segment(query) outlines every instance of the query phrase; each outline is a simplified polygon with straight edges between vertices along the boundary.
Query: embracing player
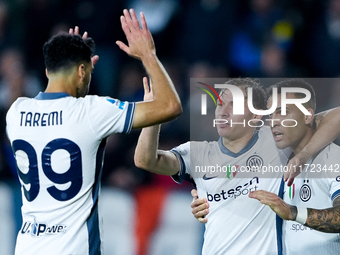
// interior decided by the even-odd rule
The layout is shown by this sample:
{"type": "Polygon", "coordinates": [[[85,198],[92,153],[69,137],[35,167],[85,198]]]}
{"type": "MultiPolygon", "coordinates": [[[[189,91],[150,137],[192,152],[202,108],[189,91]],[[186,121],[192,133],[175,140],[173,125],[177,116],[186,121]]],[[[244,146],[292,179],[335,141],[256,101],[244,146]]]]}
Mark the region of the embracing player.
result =
{"type": "MultiPolygon", "coordinates": [[[[255,172],[247,174],[243,177],[231,178],[230,179],[217,175],[198,175],[192,170],[197,166],[210,166],[215,165],[235,167],[246,166],[248,161],[260,159],[263,164],[287,164],[288,158],[281,151],[277,150],[269,129],[267,126],[257,131],[254,125],[244,127],[225,125],[218,125],[217,129],[220,139],[215,142],[188,142],[168,151],[157,150],[159,126],[144,128],[141,133],[135,152],[135,160],[136,166],[155,173],[170,175],[179,183],[185,180],[193,182],[197,187],[199,196],[209,199],[211,212],[204,236],[203,254],[238,254],[242,253],[251,254],[259,254],[264,250],[268,254],[278,254],[277,232],[275,227],[276,219],[273,213],[264,206],[248,198],[248,194],[253,190],[268,188],[273,192],[278,192],[280,184],[280,178],[263,178],[255,172]]],[[[236,116],[232,112],[232,105],[233,101],[231,92],[226,89],[219,94],[223,103],[216,106],[215,117],[219,119],[223,118],[235,122],[245,119],[246,123],[251,120],[259,120],[262,116],[255,115],[249,111],[245,100],[245,114],[236,116]]],[[[257,109],[264,109],[265,105],[266,93],[258,83],[250,79],[233,79],[226,83],[240,87],[245,94],[248,87],[252,88],[255,96],[254,105],[257,109]]]]}
{"type": "MultiPolygon", "coordinates": [[[[258,130],[254,121],[260,120],[262,116],[254,114],[248,108],[247,100],[244,100],[244,115],[233,115],[233,98],[230,90],[226,89],[219,92],[222,104],[218,104],[215,111],[215,118],[229,121],[225,124],[217,125],[217,130],[220,137],[218,141],[212,142],[188,142],[168,151],[158,150],[158,142],[159,126],[144,128],[139,138],[135,153],[135,164],[139,167],[158,174],[171,175],[178,182],[185,180],[195,183],[200,198],[197,203],[198,213],[197,217],[201,216],[207,212],[206,202],[209,201],[209,218],[205,226],[204,241],[202,254],[281,254],[281,227],[279,219],[268,208],[247,196],[253,191],[263,189],[278,194],[282,177],[282,172],[273,173],[269,178],[256,171],[243,173],[237,170],[235,177],[222,172],[211,174],[205,173],[200,175],[195,172],[196,166],[226,166],[240,170],[252,165],[265,166],[286,165],[288,160],[287,156],[291,151],[285,152],[277,149],[269,127],[265,125],[258,130]],[[237,123],[252,123],[252,125],[228,125],[232,122],[237,123]]],[[[247,94],[247,88],[252,88],[254,97],[253,104],[256,109],[265,109],[266,94],[260,84],[250,79],[231,79],[225,83],[241,88],[246,98],[247,94]]],[[[322,132],[333,120],[332,113],[322,120],[327,124],[320,125],[318,132],[322,132]]],[[[323,145],[316,139],[316,147],[323,145]]]]}
{"type": "MultiPolygon", "coordinates": [[[[299,146],[299,150],[295,150],[296,156],[292,159],[291,159],[289,164],[298,166],[309,159],[311,155],[312,155],[332,141],[339,135],[339,130],[332,128],[340,120],[339,108],[337,108],[317,115],[315,119],[318,129],[316,132],[310,133],[309,131],[308,139],[303,139],[304,143],[294,143],[299,146]]],[[[277,141],[282,140],[287,142],[293,136],[288,133],[293,132],[300,133],[300,136],[296,137],[295,142],[299,140],[306,130],[302,128],[305,124],[312,125],[313,121],[315,107],[312,111],[314,113],[310,116],[304,116],[295,105],[289,106],[287,110],[289,116],[281,117],[279,119],[277,114],[281,109],[279,100],[279,105],[272,117],[273,121],[275,119],[273,130],[277,141]],[[296,119],[297,113],[298,111],[300,115],[297,122],[300,123],[298,129],[292,128],[285,128],[285,132],[283,132],[282,125],[279,125],[283,119],[296,119]],[[284,140],[281,138],[287,136],[284,140]]],[[[213,210],[209,201],[203,197],[198,198],[197,191],[193,189],[192,193],[194,200],[192,203],[192,211],[195,217],[201,222],[206,223],[210,221],[211,217],[205,217],[209,214],[210,215],[213,210]]],[[[281,210],[286,213],[280,205],[284,205],[280,201],[276,193],[270,193],[260,190],[250,192],[250,197],[256,197],[264,203],[270,204],[274,201],[276,201],[277,211],[281,210]],[[271,196],[267,196],[267,194],[271,194],[271,196]]],[[[309,84],[300,79],[291,79],[282,82],[280,86],[301,87],[311,91],[312,98],[315,98],[315,95],[309,84]]],[[[294,240],[295,245],[287,244],[286,242],[285,246],[293,247],[300,247],[295,252],[304,250],[303,246],[299,246],[300,242],[295,240],[301,240],[296,237],[292,237],[289,239],[294,240]]],[[[331,250],[337,247],[337,243],[333,243],[325,250],[331,250]]],[[[309,110],[313,109],[313,103],[304,104],[309,110]]],[[[276,225],[277,231],[281,232],[281,223],[280,225],[276,225]]],[[[333,198],[336,199],[336,188],[333,188],[334,196],[333,198]]],[[[303,94],[299,94],[291,98],[300,98],[303,94]]],[[[330,197],[324,201],[324,202],[329,204],[330,197]]],[[[296,176],[297,173],[291,172],[292,176],[296,176]]],[[[287,205],[284,207],[289,210],[291,208],[287,205]]],[[[308,238],[314,243],[315,239],[308,238]]],[[[288,178],[290,183],[294,180],[288,178]]],[[[288,196],[289,192],[288,191],[284,194],[288,196]]],[[[281,148],[285,148],[288,146],[278,147],[281,148]]],[[[334,179],[330,181],[334,184],[334,183],[334,179]]],[[[262,254],[267,251],[262,250],[262,254]]],[[[283,250],[279,250],[280,255],[283,250]]],[[[299,192],[296,188],[295,193],[299,192]]],[[[289,230],[293,231],[293,227],[289,230]]],[[[272,208],[275,208],[274,203],[272,208]]],[[[271,106],[270,102],[268,106],[271,106]]]]}
{"type": "MultiPolygon", "coordinates": [[[[338,254],[340,250],[340,241],[339,237],[340,229],[340,178],[339,163],[340,147],[332,143],[326,146],[321,150],[311,156],[303,167],[302,171],[290,187],[285,184],[283,200],[275,194],[264,190],[254,191],[249,196],[257,199],[262,203],[267,205],[283,219],[283,248],[284,254],[296,254],[300,253],[311,254],[338,254]]],[[[294,105],[287,106],[287,115],[281,115],[281,99],[278,100],[278,105],[276,110],[272,116],[274,123],[272,131],[275,138],[276,144],[279,149],[291,148],[295,154],[298,154],[315,133],[315,128],[313,121],[314,114],[316,107],[316,99],[314,91],[310,85],[303,81],[294,79],[282,81],[271,88],[277,88],[280,95],[282,88],[295,87],[302,87],[308,89],[311,93],[311,98],[308,102],[304,104],[311,114],[310,116],[305,115],[294,105]],[[280,124],[283,119],[294,119],[298,124],[291,129],[280,124]]],[[[291,93],[286,96],[290,99],[299,98],[299,93],[291,93]]],[[[272,98],[269,98],[268,105],[272,104],[272,98]]],[[[324,139],[328,134],[320,138],[324,139]]]]}
{"type": "MultiPolygon", "coordinates": [[[[120,101],[109,97],[87,96],[92,72],[99,56],[93,56],[94,42],[85,32],[82,38],[79,34],[79,28],[52,37],[43,47],[48,83],[46,90],[40,93],[34,98],[19,98],[13,104],[7,113],[7,131],[15,156],[22,189],[23,204],[22,209],[23,225],[17,236],[16,254],[102,254],[100,231],[101,220],[98,214],[98,198],[104,149],[106,138],[112,133],[128,133],[133,128],[139,128],[171,120],[181,113],[181,105],[173,84],[156,55],[153,40],[147,26],[144,14],[141,14],[141,27],[133,10],[124,10],[121,23],[128,42],[128,46],[118,40],[117,45],[129,55],[141,60],[151,80],[155,97],[153,101],[133,103],[120,101]]],[[[147,93],[149,89],[147,83],[144,87],[147,93]]]]}

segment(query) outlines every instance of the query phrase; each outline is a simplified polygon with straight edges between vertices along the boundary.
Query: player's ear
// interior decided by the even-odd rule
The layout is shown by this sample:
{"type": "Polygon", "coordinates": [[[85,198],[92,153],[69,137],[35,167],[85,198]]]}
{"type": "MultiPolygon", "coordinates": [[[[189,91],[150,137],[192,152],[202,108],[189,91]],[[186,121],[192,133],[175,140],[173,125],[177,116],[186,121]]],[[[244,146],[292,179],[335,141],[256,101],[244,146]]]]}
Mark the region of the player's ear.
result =
{"type": "Polygon", "coordinates": [[[254,124],[254,125],[258,124],[261,120],[263,116],[262,115],[258,115],[254,114],[253,117],[252,121],[254,124]]]}
{"type": "Polygon", "coordinates": [[[255,115],[254,113],[253,119],[257,119],[258,120],[262,119],[263,115],[255,115]]]}
{"type": "Polygon", "coordinates": [[[80,80],[83,81],[85,77],[85,66],[84,64],[80,64],[77,69],[77,73],[80,80]]]}
{"type": "Polygon", "coordinates": [[[47,78],[49,78],[49,74],[47,68],[45,68],[45,74],[47,78]]]}
{"type": "Polygon", "coordinates": [[[314,110],[310,108],[307,109],[307,111],[312,115],[305,115],[305,124],[308,125],[312,123],[314,118],[314,110]]]}

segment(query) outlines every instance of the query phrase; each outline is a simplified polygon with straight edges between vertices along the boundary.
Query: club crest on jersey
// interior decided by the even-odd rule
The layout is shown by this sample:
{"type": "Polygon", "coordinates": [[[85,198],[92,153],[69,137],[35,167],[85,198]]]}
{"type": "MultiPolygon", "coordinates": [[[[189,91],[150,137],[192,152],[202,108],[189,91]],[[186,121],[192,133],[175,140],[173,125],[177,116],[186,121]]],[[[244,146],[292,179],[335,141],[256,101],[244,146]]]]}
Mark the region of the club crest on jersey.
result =
{"type": "Polygon", "coordinates": [[[263,165],[263,160],[260,156],[256,155],[253,155],[249,157],[246,162],[247,169],[248,169],[253,172],[260,172],[261,169],[263,165]]]}
{"type": "Polygon", "coordinates": [[[311,197],[311,189],[307,183],[310,181],[308,180],[304,180],[304,184],[301,186],[299,196],[300,194],[300,198],[303,202],[307,202],[311,197]]]}
{"type": "Polygon", "coordinates": [[[21,234],[25,234],[30,235],[34,237],[39,237],[45,235],[49,235],[62,234],[66,232],[66,226],[64,225],[59,224],[53,225],[50,226],[44,223],[38,223],[34,217],[34,221],[32,222],[27,221],[23,223],[22,229],[20,231],[21,234]]]}

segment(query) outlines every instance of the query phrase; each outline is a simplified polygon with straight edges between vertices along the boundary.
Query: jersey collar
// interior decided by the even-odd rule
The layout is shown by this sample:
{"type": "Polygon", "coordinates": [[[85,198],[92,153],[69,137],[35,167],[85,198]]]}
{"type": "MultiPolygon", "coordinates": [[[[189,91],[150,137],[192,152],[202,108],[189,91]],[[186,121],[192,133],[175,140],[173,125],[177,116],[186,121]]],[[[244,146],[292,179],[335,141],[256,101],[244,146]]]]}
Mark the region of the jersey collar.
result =
{"type": "Polygon", "coordinates": [[[223,145],[223,141],[221,136],[218,141],[218,142],[221,152],[227,155],[235,158],[243,154],[253,147],[253,146],[257,141],[259,136],[258,135],[258,131],[256,130],[253,135],[252,137],[245,146],[242,150],[237,153],[234,153],[232,152],[223,145]]]}
{"type": "Polygon", "coordinates": [[[44,92],[39,92],[39,93],[35,98],[35,99],[40,100],[46,100],[57,99],[70,96],[72,96],[65,92],[48,93],[44,92]]]}

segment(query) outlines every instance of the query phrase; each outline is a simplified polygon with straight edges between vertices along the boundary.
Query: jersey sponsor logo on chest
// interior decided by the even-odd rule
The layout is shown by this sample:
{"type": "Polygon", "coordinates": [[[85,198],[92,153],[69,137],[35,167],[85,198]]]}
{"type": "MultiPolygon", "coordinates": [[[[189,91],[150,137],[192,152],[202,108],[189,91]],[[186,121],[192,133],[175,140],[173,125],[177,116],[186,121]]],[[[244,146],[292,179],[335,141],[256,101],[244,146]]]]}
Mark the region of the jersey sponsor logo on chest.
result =
{"type": "Polygon", "coordinates": [[[232,189],[226,190],[228,191],[222,190],[220,193],[210,194],[207,191],[207,200],[210,202],[214,201],[217,202],[223,201],[228,199],[229,198],[235,198],[242,196],[247,196],[251,191],[255,191],[258,189],[259,179],[258,177],[254,177],[248,182],[243,185],[239,185],[236,187],[232,189]]]}
{"type": "Polygon", "coordinates": [[[51,235],[62,234],[66,232],[67,225],[61,225],[63,224],[50,225],[43,223],[41,223],[37,222],[35,218],[34,218],[33,222],[29,221],[24,222],[22,227],[20,231],[21,234],[25,235],[30,235],[34,237],[39,237],[45,235],[51,235]]]}

